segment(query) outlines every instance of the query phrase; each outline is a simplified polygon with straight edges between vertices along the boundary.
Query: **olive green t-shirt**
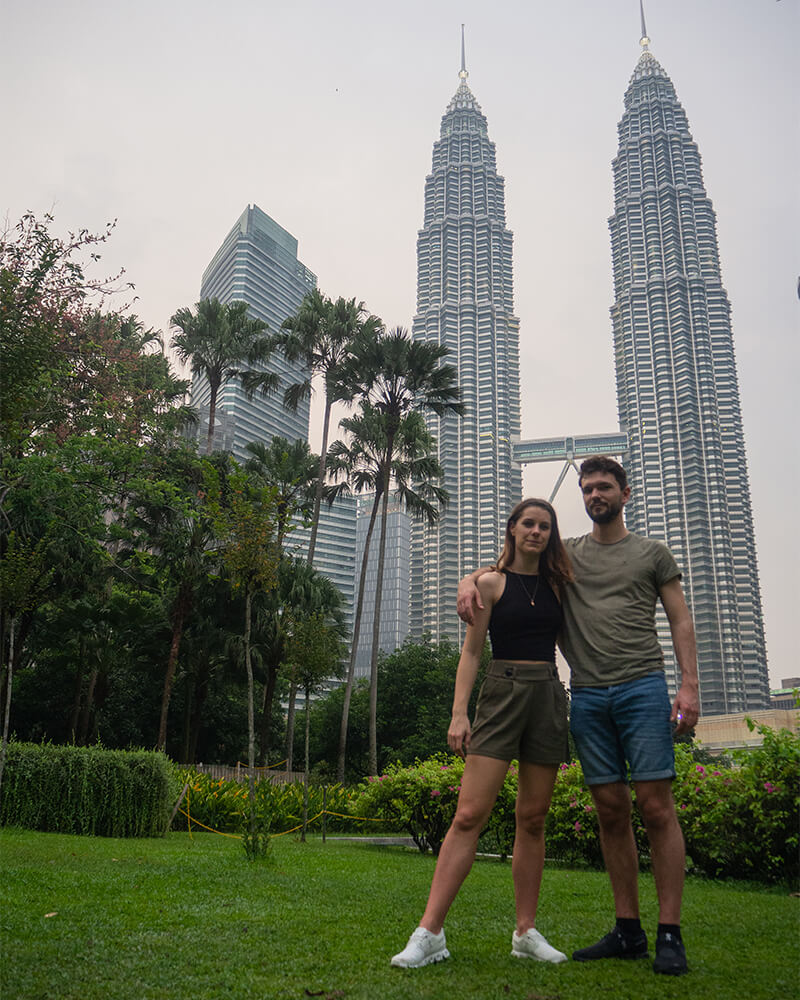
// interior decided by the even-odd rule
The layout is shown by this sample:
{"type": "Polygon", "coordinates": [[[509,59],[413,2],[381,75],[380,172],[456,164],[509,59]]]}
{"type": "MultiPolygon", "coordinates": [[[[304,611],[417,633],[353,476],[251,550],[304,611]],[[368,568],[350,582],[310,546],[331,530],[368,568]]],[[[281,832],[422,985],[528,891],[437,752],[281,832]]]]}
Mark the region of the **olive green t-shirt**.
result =
{"type": "Polygon", "coordinates": [[[660,541],[629,533],[617,543],[600,545],[590,535],[564,540],[573,566],[575,581],[564,588],[562,596],[564,622],[559,645],[571,669],[572,687],[605,687],[625,682],[663,668],[663,655],[658,641],[655,624],[655,608],[661,586],[682,575],[669,549],[660,541]]]}

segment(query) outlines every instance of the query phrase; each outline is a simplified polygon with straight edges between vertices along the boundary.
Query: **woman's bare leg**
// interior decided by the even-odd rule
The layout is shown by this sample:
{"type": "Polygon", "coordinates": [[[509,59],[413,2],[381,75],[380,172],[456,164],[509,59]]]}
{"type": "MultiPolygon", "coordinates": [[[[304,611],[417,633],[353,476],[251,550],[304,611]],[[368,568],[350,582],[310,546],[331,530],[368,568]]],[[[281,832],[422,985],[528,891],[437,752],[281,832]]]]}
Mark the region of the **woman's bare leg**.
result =
{"type": "Polygon", "coordinates": [[[508,769],[508,762],[477,755],[468,755],[464,768],[456,813],[440,850],[428,900],[420,925],[436,935],[441,931],[445,917],[473,863],[480,834],[488,819],[508,769]]]}
{"type": "Polygon", "coordinates": [[[535,926],[536,915],[545,857],[545,823],[557,774],[557,767],[520,762],[516,810],[516,830],[512,863],[516,907],[517,931],[520,935],[535,926]]]}

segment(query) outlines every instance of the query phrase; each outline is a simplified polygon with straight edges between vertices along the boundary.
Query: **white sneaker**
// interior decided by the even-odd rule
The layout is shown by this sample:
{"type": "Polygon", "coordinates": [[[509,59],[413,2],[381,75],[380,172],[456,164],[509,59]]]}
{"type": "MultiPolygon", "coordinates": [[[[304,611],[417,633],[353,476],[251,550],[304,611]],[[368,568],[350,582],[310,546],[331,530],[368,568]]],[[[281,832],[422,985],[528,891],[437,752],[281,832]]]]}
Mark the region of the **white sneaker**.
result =
{"type": "Polygon", "coordinates": [[[391,965],[396,967],[411,968],[418,968],[447,959],[451,956],[446,946],[444,929],[436,935],[422,927],[417,927],[411,936],[404,950],[391,958],[391,965]]]}
{"type": "Polygon", "coordinates": [[[550,945],[541,933],[534,928],[530,929],[520,936],[515,930],[512,936],[512,956],[520,958],[532,958],[536,960],[555,964],[567,961],[567,956],[550,945]]]}

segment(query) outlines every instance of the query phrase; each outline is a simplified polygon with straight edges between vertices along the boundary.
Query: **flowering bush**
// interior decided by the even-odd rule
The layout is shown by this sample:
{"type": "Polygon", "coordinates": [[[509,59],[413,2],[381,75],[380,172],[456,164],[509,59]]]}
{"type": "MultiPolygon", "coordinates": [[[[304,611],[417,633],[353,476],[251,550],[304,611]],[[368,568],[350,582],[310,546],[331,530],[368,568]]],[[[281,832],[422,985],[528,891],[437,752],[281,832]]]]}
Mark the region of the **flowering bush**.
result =
{"type": "Polygon", "coordinates": [[[798,877],[798,808],[800,804],[800,738],[786,730],[775,731],[766,726],[757,726],[764,742],[760,747],[734,751],[712,764],[697,763],[685,746],[676,747],[677,778],[674,784],[675,799],[692,868],[711,877],[730,877],[754,879],[767,882],[796,881],[798,877]]]}
{"type": "Polygon", "coordinates": [[[384,819],[392,828],[406,830],[422,853],[429,849],[437,856],[442,842],[454,815],[463,771],[463,759],[440,753],[424,761],[417,760],[413,766],[405,767],[398,763],[389,766],[381,777],[371,777],[359,786],[359,794],[351,806],[357,815],[384,819]]]}

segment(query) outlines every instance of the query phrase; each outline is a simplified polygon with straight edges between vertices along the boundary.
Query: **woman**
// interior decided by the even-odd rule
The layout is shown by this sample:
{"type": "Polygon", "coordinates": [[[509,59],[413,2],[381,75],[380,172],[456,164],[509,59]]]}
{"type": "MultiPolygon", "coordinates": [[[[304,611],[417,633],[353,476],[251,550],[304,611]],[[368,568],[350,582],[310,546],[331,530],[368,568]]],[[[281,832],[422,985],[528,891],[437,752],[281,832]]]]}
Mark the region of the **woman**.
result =
{"type": "Polygon", "coordinates": [[[456,813],[440,852],[425,912],[405,949],[390,960],[393,966],[416,968],[449,958],[442,923],[474,860],[478,839],[489,817],[511,761],[519,760],[516,827],[512,867],[516,907],[516,928],[512,937],[512,955],[556,963],[566,961],[566,955],[550,946],[534,926],[544,862],[544,828],[559,764],[568,759],[566,696],[555,667],[555,641],[562,622],[559,594],[572,578],[571,567],[559,535],[555,511],[547,501],[527,498],[515,507],[508,518],[503,549],[494,571],[481,576],[477,585],[485,605],[467,630],[457,670],[451,723],[448,732],[448,747],[466,758],[456,813]],[[488,629],[494,656],[480,693],[473,728],[467,716],[468,702],[477,674],[488,629]]]}

